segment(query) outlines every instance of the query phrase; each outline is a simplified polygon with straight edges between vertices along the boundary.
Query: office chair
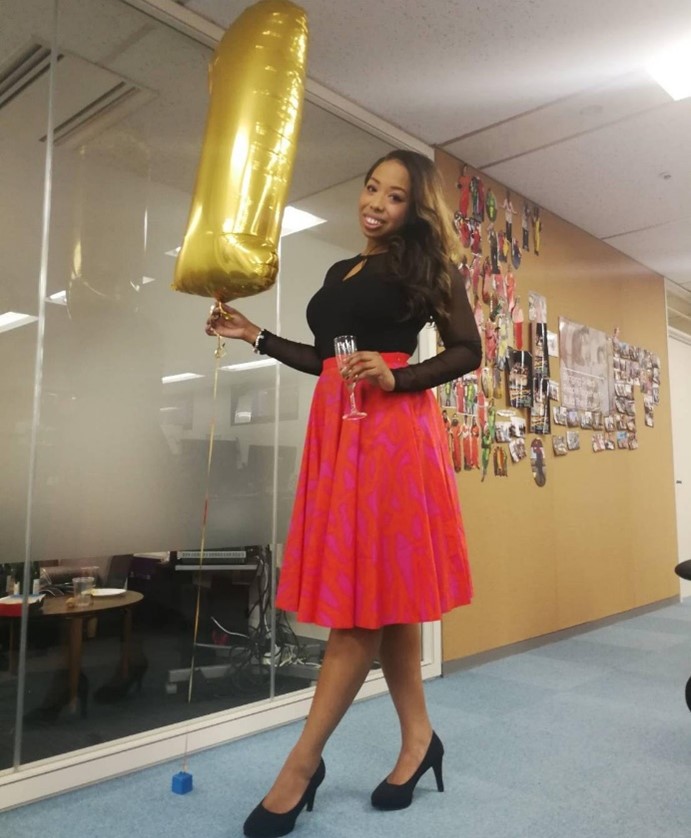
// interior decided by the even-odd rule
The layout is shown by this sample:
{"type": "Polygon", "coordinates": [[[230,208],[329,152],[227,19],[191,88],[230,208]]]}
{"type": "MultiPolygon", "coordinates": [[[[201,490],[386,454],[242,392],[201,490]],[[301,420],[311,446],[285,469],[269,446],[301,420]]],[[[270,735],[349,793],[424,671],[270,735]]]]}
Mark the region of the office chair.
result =
{"type": "MultiPolygon", "coordinates": [[[[675,568],[675,572],[680,578],[691,581],[691,560],[687,560],[678,564],[675,568]]],[[[687,681],[685,693],[687,706],[691,711],[691,676],[687,681]]]]}

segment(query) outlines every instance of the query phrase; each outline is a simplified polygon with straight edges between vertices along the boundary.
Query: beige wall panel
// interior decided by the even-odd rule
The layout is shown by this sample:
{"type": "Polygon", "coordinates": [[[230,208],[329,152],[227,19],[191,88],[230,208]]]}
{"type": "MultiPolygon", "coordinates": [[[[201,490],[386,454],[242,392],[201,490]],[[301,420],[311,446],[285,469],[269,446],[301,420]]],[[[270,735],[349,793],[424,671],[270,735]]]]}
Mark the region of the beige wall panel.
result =
{"type": "MultiPolygon", "coordinates": [[[[678,588],[673,569],[677,557],[664,280],[599,240],[542,209],[543,230],[540,255],[524,254],[520,268],[514,271],[527,322],[527,291],[533,290],[547,297],[549,330],[558,331],[559,315],[611,334],[618,325],[622,340],[657,353],[661,360],[660,404],[655,410],[655,428],[644,427],[643,398],[636,390],[638,450],[592,453],[592,431],[581,430],[581,449],[558,459],[553,456],[550,436],[544,437],[548,481],[542,489],[534,484],[528,459],[509,467],[509,478],[495,478],[491,468],[483,484],[479,472],[458,474],[458,484],[466,525],[475,590],[474,604],[446,615],[442,624],[445,662],[615,614],[674,595],[678,588]]],[[[449,206],[457,208],[459,161],[440,151],[436,157],[446,185],[449,206]]],[[[484,186],[492,188],[501,205],[506,188],[483,175],[484,186]]],[[[550,358],[551,376],[559,380],[559,359],[550,358]]],[[[520,212],[524,198],[513,192],[514,207],[520,212]]],[[[520,214],[514,217],[514,235],[520,236],[520,214]]],[[[503,226],[503,212],[500,208],[496,228],[503,226]]]]}

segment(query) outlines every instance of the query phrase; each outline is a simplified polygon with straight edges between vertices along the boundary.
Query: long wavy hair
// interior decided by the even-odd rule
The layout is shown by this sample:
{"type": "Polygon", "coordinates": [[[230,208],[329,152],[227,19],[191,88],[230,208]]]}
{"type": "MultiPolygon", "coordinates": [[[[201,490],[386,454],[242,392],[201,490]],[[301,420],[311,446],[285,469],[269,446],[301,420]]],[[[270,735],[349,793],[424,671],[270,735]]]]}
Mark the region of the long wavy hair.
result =
{"type": "Polygon", "coordinates": [[[387,267],[393,277],[404,285],[407,302],[406,319],[426,319],[432,317],[443,322],[448,320],[451,297],[452,267],[458,256],[458,240],[452,225],[450,212],[445,202],[441,178],[433,162],[421,153],[397,148],[375,162],[366,174],[365,184],[382,162],[393,160],[400,163],[408,170],[411,186],[409,210],[404,224],[389,241],[387,267]]]}

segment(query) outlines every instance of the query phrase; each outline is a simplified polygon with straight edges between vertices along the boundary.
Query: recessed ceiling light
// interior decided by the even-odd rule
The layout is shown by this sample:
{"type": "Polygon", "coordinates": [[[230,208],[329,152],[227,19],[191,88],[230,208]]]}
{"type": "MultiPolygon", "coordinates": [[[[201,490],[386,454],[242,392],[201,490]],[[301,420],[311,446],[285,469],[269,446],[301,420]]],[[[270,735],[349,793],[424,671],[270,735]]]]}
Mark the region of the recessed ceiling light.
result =
{"type": "Polygon", "coordinates": [[[21,313],[10,311],[0,314],[0,332],[3,332],[29,324],[38,320],[37,317],[21,313]]]}
{"type": "Polygon", "coordinates": [[[46,298],[48,302],[55,303],[53,304],[67,305],[67,293],[64,289],[51,295],[46,298]]]}
{"type": "MultiPolygon", "coordinates": [[[[283,237],[318,226],[326,222],[326,220],[311,213],[291,206],[287,206],[284,211],[280,235],[283,237]]],[[[177,258],[181,248],[180,246],[165,252],[166,255],[177,258]]]]}
{"type": "Polygon", "coordinates": [[[676,101],[686,98],[691,96],[691,37],[677,43],[654,57],[647,65],[646,69],[656,82],[676,101]]]}
{"type": "Polygon", "coordinates": [[[161,381],[165,384],[186,381],[201,378],[205,376],[197,374],[191,373],[181,373],[179,374],[171,375],[162,377],[161,381]]]}
{"type": "Polygon", "coordinates": [[[142,278],[142,284],[148,284],[152,282],[155,282],[156,280],[154,277],[144,276],[142,278]]]}
{"type": "Polygon", "coordinates": [[[287,206],[284,212],[283,221],[281,229],[281,237],[293,234],[325,223],[326,219],[321,218],[310,213],[291,206],[287,206]]]}
{"type": "Polygon", "coordinates": [[[275,359],[269,358],[260,360],[236,364],[223,366],[220,369],[224,371],[240,371],[264,367],[273,366],[278,363],[275,359]]]}

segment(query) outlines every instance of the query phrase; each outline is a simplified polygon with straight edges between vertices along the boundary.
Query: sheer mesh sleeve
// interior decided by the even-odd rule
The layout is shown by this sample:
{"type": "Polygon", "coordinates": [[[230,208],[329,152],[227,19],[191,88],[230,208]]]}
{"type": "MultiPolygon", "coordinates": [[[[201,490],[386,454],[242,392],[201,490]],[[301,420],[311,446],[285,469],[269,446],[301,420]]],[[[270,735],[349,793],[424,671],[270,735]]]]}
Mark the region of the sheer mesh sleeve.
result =
{"type": "Polygon", "coordinates": [[[446,323],[438,322],[437,327],[444,345],[443,351],[433,357],[422,362],[393,370],[396,392],[408,392],[428,389],[459,377],[478,368],[482,359],[482,347],[479,333],[461,276],[455,271],[452,281],[452,295],[449,321],[446,323]]]}
{"type": "Polygon", "coordinates": [[[264,337],[262,343],[262,354],[265,354],[298,371],[319,376],[322,370],[322,360],[319,356],[315,347],[286,339],[264,330],[264,337]]]}

